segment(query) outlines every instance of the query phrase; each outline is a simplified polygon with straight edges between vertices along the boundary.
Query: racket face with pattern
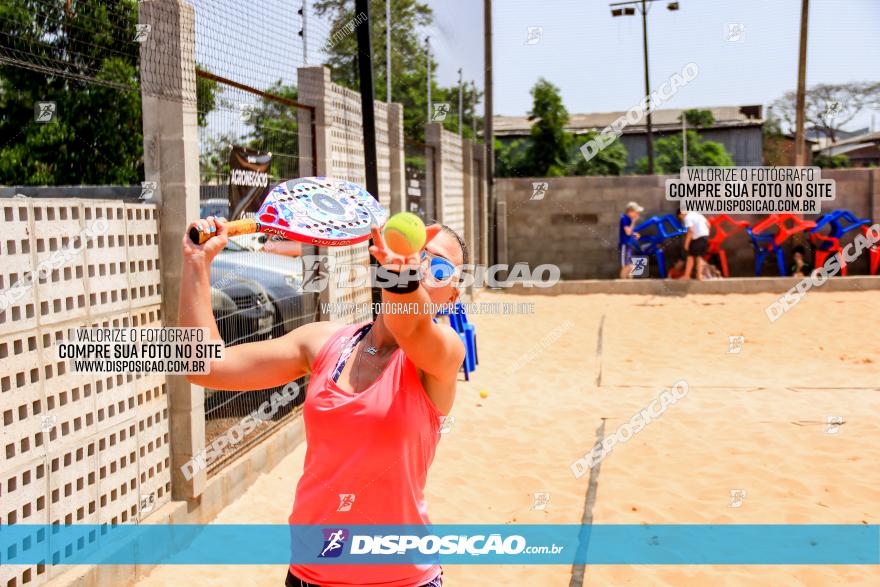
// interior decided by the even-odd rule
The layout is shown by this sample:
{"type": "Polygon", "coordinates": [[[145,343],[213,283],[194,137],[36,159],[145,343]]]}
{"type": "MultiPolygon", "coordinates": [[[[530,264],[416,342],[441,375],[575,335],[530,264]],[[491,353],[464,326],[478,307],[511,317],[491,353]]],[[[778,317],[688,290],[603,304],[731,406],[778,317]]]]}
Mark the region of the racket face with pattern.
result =
{"type": "MultiPolygon", "coordinates": [[[[255,217],[231,221],[227,224],[228,236],[258,232],[281,236],[286,239],[321,246],[343,246],[359,243],[370,239],[372,226],[382,227],[388,219],[388,211],[364,189],[356,184],[343,180],[325,177],[306,177],[285,181],[275,186],[266,197],[255,217]]],[[[195,227],[190,230],[189,236],[194,243],[201,244],[213,237],[216,233],[206,233],[195,227]]]]}
{"type": "Polygon", "coordinates": [[[388,218],[388,211],[363,188],[348,181],[325,177],[305,177],[280,183],[271,190],[255,217],[261,232],[279,235],[289,239],[321,246],[342,246],[362,242],[370,238],[371,226],[383,226],[388,218]]]}

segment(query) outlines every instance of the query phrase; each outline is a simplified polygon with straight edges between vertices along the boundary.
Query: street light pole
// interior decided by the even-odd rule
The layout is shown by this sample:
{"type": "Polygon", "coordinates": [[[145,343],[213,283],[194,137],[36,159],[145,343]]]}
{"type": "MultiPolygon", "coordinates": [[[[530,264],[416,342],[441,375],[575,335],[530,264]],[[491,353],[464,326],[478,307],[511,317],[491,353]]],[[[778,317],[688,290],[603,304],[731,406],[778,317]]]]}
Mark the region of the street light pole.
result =
{"type": "Polygon", "coordinates": [[[430,42],[430,36],[426,36],[426,49],[427,71],[427,123],[430,123],[432,118],[432,109],[431,86],[431,65],[430,42]]]}
{"type": "MultiPolygon", "coordinates": [[[[611,13],[613,17],[635,15],[634,5],[641,10],[643,30],[643,48],[645,93],[647,110],[646,115],[646,146],[648,161],[648,174],[654,174],[654,166],[653,135],[652,114],[653,106],[651,98],[649,75],[648,41],[647,28],[647,7],[649,2],[655,2],[661,0],[630,0],[608,4],[612,8],[611,13]],[[613,8],[623,6],[626,8],[613,8]]],[[[679,11],[679,1],[669,1],[666,8],[671,11],[679,11]]]]}

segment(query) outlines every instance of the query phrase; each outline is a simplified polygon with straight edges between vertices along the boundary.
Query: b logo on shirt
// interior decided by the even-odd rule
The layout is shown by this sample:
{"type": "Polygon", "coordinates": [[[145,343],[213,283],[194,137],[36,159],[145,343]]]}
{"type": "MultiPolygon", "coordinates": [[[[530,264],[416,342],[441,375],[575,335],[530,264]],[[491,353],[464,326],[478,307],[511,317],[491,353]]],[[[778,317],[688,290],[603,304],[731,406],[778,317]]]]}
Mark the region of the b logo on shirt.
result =
{"type": "Polygon", "coordinates": [[[355,494],[339,494],[340,501],[340,505],[338,507],[337,512],[343,512],[351,510],[356,497],[355,494]]]}

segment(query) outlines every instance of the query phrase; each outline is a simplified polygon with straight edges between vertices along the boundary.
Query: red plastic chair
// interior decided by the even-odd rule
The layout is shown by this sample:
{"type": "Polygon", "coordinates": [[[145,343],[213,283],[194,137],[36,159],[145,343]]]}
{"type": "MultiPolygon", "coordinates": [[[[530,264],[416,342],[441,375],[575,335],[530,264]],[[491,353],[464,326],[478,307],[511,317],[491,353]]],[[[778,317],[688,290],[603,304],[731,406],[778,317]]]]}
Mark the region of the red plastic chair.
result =
{"type": "Polygon", "coordinates": [[[768,221],[778,227],[778,232],[776,233],[775,244],[779,247],[794,234],[815,228],[816,224],[814,221],[806,221],[793,214],[786,213],[784,214],[775,214],[768,216],[768,218],[754,226],[753,231],[760,232],[763,230],[758,227],[768,221]]]}
{"type": "MultiPolygon", "coordinates": [[[[823,267],[827,259],[831,256],[840,253],[842,249],[838,238],[831,236],[822,234],[817,232],[810,235],[811,241],[814,245],[815,265],[817,269],[823,267]]],[[[843,277],[848,275],[848,270],[845,259],[843,255],[839,255],[838,259],[840,267],[840,273],[843,277]]]]}
{"type": "Polygon", "coordinates": [[[729,237],[743,230],[749,225],[748,221],[735,221],[729,216],[724,214],[717,216],[708,218],[710,225],[714,230],[714,235],[710,236],[708,250],[704,258],[707,262],[713,255],[718,255],[720,261],[722,274],[725,277],[729,277],[728,266],[726,252],[721,248],[721,244],[729,237]],[[730,230],[725,230],[724,223],[731,225],[730,230]]]}
{"type": "Polygon", "coordinates": [[[795,215],[787,213],[785,214],[773,214],[751,227],[746,228],[756,253],[755,272],[756,277],[761,274],[761,267],[766,256],[770,254],[775,254],[780,276],[787,276],[783,256],[782,246],[792,235],[815,228],[816,222],[803,220],[795,215]],[[776,234],[770,233],[769,229],[776,227],[776,234]]]}
{"type": "MultiPolygon", "coordinates": [[[[880,267],[880,239],[869,250],[870,274],[873,275],[877,274],[880,267]]],[[[862,226],[862,230],[866,238],[873,227],[867,226],[862,226]]],[[[874,237],[880,237],[880,235],[875,234],[874,237]]]]}

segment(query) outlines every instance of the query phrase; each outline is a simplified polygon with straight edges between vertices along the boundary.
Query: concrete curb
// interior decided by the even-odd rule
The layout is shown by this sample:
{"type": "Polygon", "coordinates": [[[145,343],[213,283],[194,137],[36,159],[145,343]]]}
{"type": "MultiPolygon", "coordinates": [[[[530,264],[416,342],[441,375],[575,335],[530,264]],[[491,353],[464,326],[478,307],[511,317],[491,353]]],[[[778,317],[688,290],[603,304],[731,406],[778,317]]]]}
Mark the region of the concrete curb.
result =
{"type": "MultiPolygon", "coordinates": [[[[732,278],[707,281],[660,279],[598,280],[583,280],[561,281],[550,287],[529,287],[525,284],[518,283],[509,288],[495,291],[520,295],[543,295],[547,296],[566,295],[608,294],[652,295],[683,296],[689,294],[701,294],[714,295],[767,293],[782,294],[796,285],[802,279],[791,277],[769,277],[765,278],[732,278]]],[[[853,276],[844,278],[838,277],[828,279],[820,286],[813,286],[810,291],[838,292],[843,291],[880,291],[880,276],[853,276]]]]}

